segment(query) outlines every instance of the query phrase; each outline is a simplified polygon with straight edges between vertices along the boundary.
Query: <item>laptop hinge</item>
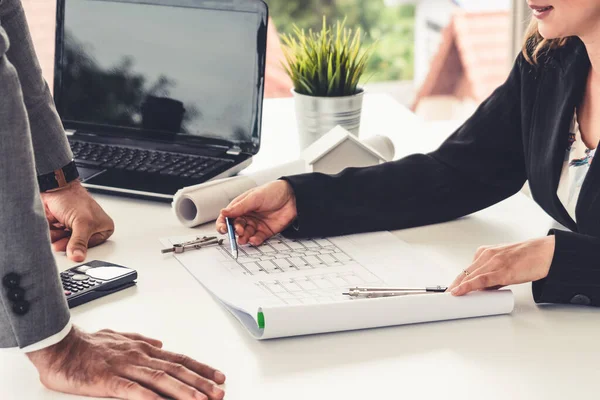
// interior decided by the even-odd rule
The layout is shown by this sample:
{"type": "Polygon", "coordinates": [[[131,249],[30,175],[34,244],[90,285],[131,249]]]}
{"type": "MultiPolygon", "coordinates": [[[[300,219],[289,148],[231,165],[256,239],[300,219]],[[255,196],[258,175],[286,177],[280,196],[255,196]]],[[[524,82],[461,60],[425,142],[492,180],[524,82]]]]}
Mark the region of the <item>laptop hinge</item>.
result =
{"type": "Polygon", "coordinates": [[[231,148],[226,152],[226,154],[231,155],[237,156],[237,155],[241,154],[242,150],[237,146],[235,146],[231,148]]]}

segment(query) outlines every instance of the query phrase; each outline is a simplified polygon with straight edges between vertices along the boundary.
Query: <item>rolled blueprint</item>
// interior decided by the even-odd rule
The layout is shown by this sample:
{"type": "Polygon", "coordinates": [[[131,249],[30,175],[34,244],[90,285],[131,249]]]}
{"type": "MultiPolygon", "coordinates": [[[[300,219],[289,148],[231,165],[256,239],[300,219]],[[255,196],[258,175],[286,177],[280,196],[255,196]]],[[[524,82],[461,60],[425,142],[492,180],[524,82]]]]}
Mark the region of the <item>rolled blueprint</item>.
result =
{"type": "Polygon", "coordinates": [[[390,161],[394,158],[395,152],[395,148],[393,142],[386,136],[376,135],[360,141],[369,146],[379,153],[386,161],[390,161]]]}
{"type": "Polygon", "coordinates": [[[176,193],[172,204],[174,212],[181,223],[188,227],[194,227],[216,219],[222,209],[226,207],[232,200],[246,191],[277,179],[283,176],[300,174],[308,171],[304,160],[296,160],[276,167],[250,174],[215,180],[181,189],[176,193]]]}

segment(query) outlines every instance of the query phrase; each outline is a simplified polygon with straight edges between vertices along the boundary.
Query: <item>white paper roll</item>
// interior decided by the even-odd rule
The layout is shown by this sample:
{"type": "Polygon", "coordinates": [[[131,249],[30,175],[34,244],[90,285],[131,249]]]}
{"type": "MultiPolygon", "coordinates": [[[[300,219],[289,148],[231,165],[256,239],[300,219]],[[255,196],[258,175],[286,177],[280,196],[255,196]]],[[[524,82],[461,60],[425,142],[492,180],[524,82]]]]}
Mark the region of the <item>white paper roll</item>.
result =
{"type": "Polygon", "coordinates": [[[233,199],[251,189],[277,179],[283,176],[294,175],[307,172],[305,160],[297,160],[279,166],[247,175],[243,175],[216,180],[184,188],[176,193],[172,204],[174,212],[181,223],[189,228],[217,219],[221,209],[226,207],[233,199]]]}
{"type": "Polygon", "coordinates": [[[395,152],[395,148],[393,143],[389,137],[380,135],[376,135],[369,138],[362,140],[361,142],[371,147],[372,148],[384,157],[386,161],[390,161],[394,158],[395,152]]]}

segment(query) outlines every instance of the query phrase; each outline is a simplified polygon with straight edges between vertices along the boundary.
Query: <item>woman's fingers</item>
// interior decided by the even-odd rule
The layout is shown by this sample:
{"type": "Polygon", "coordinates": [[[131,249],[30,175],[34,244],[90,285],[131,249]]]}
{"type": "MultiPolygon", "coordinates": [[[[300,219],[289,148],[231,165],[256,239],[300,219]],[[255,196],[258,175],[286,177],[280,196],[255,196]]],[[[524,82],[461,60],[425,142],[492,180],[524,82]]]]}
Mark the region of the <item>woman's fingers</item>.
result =
{"type": "Polygon", "coordinates": [[[262,196],[258,195],[259,192],[251,192],[241,199],[235,203],[235,201],[226,208],[222,210],[221,214],[225,217],[232,218],[238,218],[246,215],[259,209],[262,202],[262,196]]]}
{"type": "Polygon", "coordinates": [[[227,228],[226,224],[225,217],[223,214],[223,210],[222,209],[216,221],[216,230],[221,234],[226,234],[227,232],[227,228]]]}
{"type": "Polygon", "coordinates": [[[247,218],[243,217],[239,217],[234,220],[234,227],[235,233],[239,236],[243,235],[247,226],[249,222],[248,222],[247,218]]]}
{"type": "Polygon", "coordinates": [[[464,281],[468,279],[480,268],[493,258],[495,254],[494,249],[497,247],[487,246],[483,246],[478,248],[475,254],[472,264],[462,271],[455,279],[449,287],[447,291],[451,291],[457,287],[464,281]]]}
{"type": "Polygon", "coordinates": [[[259,246],[267,240],[272,235],[267,233],[260,230],[258,230],[253,236],[249,238],[249,243],[253,245],[254,246],[259,246]]]}
{"type": "MultiPolygon", "coordinates": [[[[246,213],[239,211],[247,208],[240,208],[240,204],[246,200],[254,190],[249,190],[236,198],[225,208],[221,210],[216,222],[216,227],[217,231],[221,234],[226,234],[227,232],[226,217],[236,219],[243,216],[246,213]]],[[[234,227],[237,233],[237,227],[234,222],[234,227]]]]}
{"type": "Polygon", "coordinates": [[[495,271],[479,274],[463,282],[457,287],[453,289],[451,293],[456,296],[460,296],[468,293],[474,291],[482,290],[493,287],[499,286],[503,286],[503,280],[504,275],[502,271],[495,271]]]}
{"type": "Polygon", "coordinates": [[[250,238],[255,235],[256,231],[256,227],[252,224],[248,223],[242,235],[238,237],[238,243],[242,245],[246,244],[248,243],[250,238]]]}

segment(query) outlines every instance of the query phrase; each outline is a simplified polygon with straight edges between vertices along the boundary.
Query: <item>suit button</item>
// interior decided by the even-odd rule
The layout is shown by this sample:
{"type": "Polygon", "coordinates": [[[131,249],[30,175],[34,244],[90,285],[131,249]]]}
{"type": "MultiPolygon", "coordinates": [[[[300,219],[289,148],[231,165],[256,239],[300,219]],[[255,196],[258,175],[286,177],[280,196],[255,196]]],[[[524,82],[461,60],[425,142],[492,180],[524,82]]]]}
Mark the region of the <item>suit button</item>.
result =
{"type": "Polygon", "coordinates": [[[4,286],[7,288],[15,288],[19,287],[21,276],[15,273],[7,273],[9,274],[5,275],[2,281],[4,286]]]}
{"type": "Polygon", "coordinates": [[[25,290],[19,287],[15,288],[13,288],[8,291],[8,299],[13,302],[16,302],[21,301],[25,299],[25,290]]]}
{"type": "Polygon", "coordinates": [[[591,303],[591,301],[589,297],[581,294],[578,294],[573,297],[570,302],[571,304],[580,305],[590,305],[591,303]]]}
{"type": "Polygon", "coordinates": [[[26,315],[30,307],[30,303],[27,301],[20,301],[14,303],[12,308],[14,313],[20,316],[26,315]]]}

